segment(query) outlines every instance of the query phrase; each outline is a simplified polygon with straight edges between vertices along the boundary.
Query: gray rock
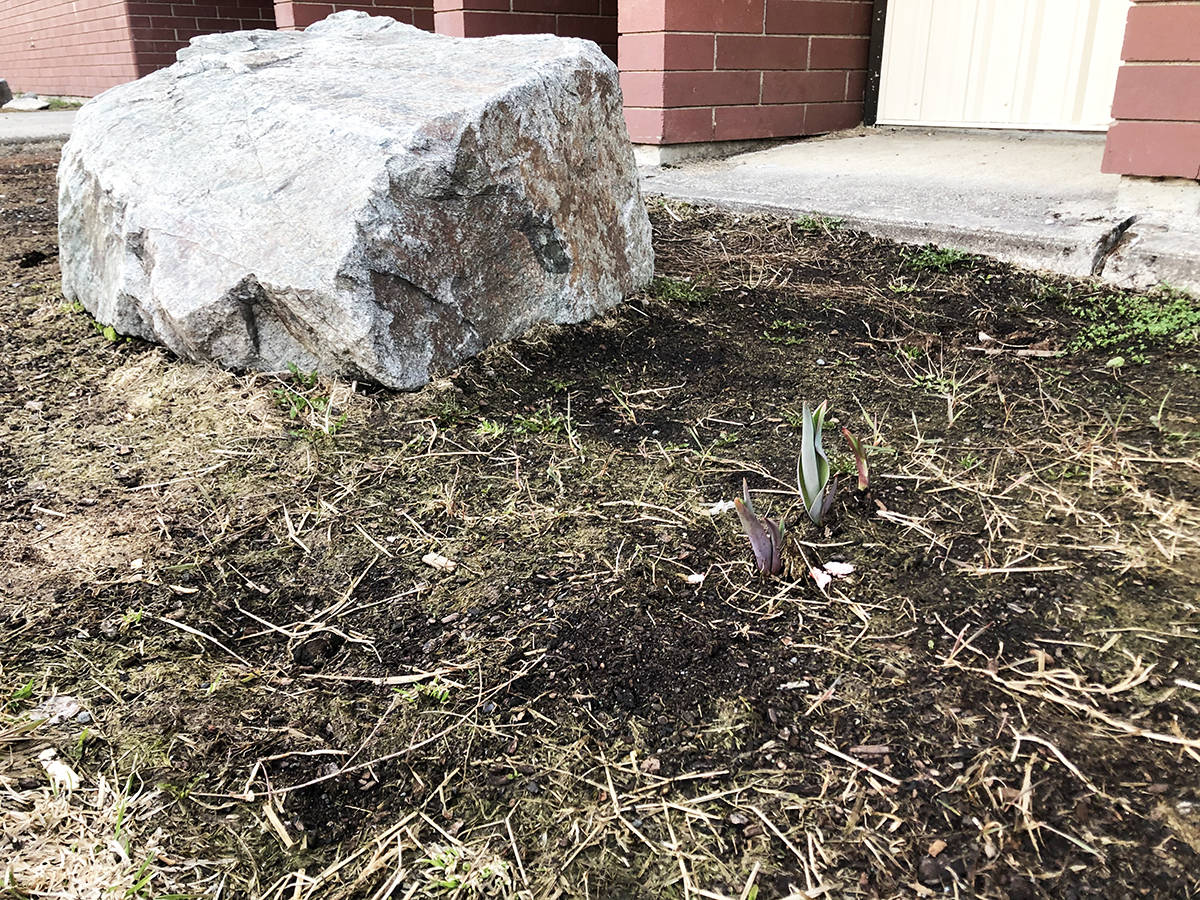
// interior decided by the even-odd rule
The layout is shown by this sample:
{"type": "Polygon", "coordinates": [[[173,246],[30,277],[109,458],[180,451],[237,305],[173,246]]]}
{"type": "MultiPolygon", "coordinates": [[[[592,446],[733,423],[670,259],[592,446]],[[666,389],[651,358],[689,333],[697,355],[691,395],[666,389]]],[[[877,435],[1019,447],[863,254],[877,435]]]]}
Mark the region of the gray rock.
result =
{"type": "Polygon", "coordinates": [[[27,112],[47,109],[50,105],[49,101],[35,95],[24,95],[10,100],[4,103],[0,108],[6,111],[27,112]]]}
{"type": "Polygon", "coordinates": [[[13,99],[13,94],[5,79],[0,79],[0,106],[2,106],[13,99]]]}
{"type": "Polygon", "coordinates": [[[570,323],[589,319],[648,282],[653,270],[650,231],[622,113],[617,70],[592,42],[543,36],[509,36],[467,40],[435,35],[385,18],[344,11],[300,32],[250,31],[203,36],[179,52],[176,65],[102,94],[79,112],[59,170],[60,246],[64,294],[119,331],[161,341],[179,355],[236,369],[282,370],[288,363],[404,389],[416,388],[490,344],[517,336],[538,322],[570,323]]]}

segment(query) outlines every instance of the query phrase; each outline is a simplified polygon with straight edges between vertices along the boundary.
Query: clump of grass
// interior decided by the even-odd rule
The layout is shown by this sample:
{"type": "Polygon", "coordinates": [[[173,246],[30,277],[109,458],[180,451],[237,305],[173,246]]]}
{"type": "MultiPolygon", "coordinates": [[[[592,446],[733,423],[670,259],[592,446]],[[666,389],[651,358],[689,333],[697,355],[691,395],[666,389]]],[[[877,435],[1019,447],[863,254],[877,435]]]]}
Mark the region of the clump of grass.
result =
{"type": "Polygon", "coordinates": [[[1200,302],[1186,293],[1165,286],[1145,294],[1105,294],[1067,297],[1064,306],[1069,312],[1083,320],[1083,326],[1068,346],[1068,352],[1084,352],[1095,350],[1124,353],[1134,362],[1145,362],[1147,350],[1164,346],[1194,346],[1200,343],[1200,302]]]}
{"type": "Polygon", "coordinates": [[[650,294],[660,300],[698,305],[706,304],[712,298],[713,292],[708,288],[694,284],[686,280],[664,276],[657,276],[652,280],[649,290],[650,294]]]}
{"type": "Polygon", "coordinates": [[[954,248],[941,248],[931,245],[926,245],[913,252],[906,253],[906,266],[910,269],[916,271],[933,271],[946,273],[962,264],[975,262],[978,258],[973,254],[954,248]]]}

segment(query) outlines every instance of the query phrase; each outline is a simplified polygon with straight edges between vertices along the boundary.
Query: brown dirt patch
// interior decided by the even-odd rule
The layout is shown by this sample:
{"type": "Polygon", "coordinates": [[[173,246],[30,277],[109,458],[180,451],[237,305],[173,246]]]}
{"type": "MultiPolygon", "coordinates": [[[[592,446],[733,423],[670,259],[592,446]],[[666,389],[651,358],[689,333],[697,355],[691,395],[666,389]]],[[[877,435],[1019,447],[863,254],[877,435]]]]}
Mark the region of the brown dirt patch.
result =
{"type": "MultiPolygon", "coordinates": [[[[79,697],[93,721],[0,733],[11,764],[0,779],[25,812],[49,801],[34,754],[50,744],[92,785],[136,784],[151,896],[179,889],[228,897],[546,896],[1179,897],[1197,895],[1200,515],[1200,362],[1184,304],[1016,270],[993,261],[928,254],[808,219],[799,222],[653,205],[661,282],[590,326],[535,331],[410,396],[294,375],[232,374],[180,361],[143,341],[110,340],[58,294],[52,158],[0,157],[0,413],[0,588],[1,729],[53,692],[79,697]],[[847,480],[827,530],[807,524],[793,486],[801,400],[822,400],[869,445],[874,478],[867,495],[847,480]],[[714,511],[746,478],[760,506],[789,523],[789,578],[759,579],[732,511],[714,511]],[[1173,302],[1183,324],[1167,333],[1098,341],[1086,310],[1154,311],[1173,302]],[[858,569],[822,594],[806,567],[836,558],[858,569]],[[446,572],[421,561],[433,551],[458,564],[446,572]]],[[[853,465],[832,431],[826,443],[843,474],[853,465]]],[[[28,858],[28,828],[0,848],[28,858]]]]}

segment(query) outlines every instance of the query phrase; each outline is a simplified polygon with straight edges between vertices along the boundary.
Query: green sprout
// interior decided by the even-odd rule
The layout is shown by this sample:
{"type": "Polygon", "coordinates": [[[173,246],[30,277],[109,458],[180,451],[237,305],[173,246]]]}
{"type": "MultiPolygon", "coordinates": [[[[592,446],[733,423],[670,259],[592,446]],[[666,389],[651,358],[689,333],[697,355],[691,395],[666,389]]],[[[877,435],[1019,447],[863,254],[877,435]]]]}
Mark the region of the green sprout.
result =
{"type": "Polygon", "coordinates": [[[822,445],[822,430],[826,420],[827,405],[824,401],[813,412],[805,400],[802,411],[802,427],[801,450],[797,465],[797,482],[807,513],[815,525],[821,526],[832,505],[837,486],[836,476],[831,482],[829,462],[822,445]]]}

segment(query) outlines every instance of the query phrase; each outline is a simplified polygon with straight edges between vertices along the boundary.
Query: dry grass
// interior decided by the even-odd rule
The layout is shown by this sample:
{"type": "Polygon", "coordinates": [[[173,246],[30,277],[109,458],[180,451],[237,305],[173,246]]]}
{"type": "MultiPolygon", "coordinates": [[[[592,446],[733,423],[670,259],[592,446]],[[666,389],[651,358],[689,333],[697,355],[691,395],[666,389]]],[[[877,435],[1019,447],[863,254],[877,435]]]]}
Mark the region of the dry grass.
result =
{"type": "Polygon", "coordinates": [[[5,765],[0,766],[0,857],[5,861],[0,876],[3,895],[18,898],[72,898],[76,900],[106,900],[111,897],[168,899],[186,884],[189,894],[209,881],[201,874],[208,864],[196,860],[174,861],[161,850],[164,794],[139,783],[132,773],[119,781],[100,773],[88,781],[77,771],[77,763],[52,748],[65,735],[37,717],[28,704],[10,700],[0,716],[0,751],[5,765]]]}

